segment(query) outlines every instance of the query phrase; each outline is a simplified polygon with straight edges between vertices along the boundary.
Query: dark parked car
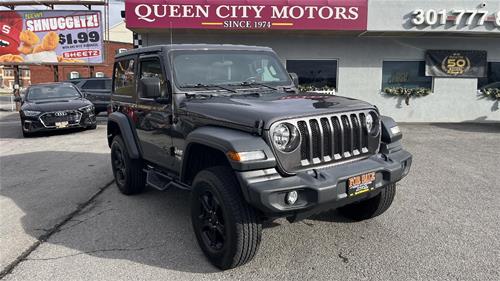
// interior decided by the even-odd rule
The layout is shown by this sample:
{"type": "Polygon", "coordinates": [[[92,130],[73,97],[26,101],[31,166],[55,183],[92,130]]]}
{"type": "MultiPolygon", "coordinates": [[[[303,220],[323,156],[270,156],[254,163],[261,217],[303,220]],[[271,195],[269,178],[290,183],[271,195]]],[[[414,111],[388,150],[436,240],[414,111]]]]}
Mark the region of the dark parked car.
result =
{"type": "Polygon", "coordinates": [[[85,94],[86,98],[94,104],[95,108],[96,115],[102,112],[106,112],[110,102],[111,88],[112,78],[80,78],[78,79],[74,79],[67,81],[75,85],[85,94]]]}
{"type": "Polygon", "coordinates": [[[47,131],[70,128],[78,128],[95,129],[97,123],[93,104],[85,98],[83,94],[73,84],[67,83],[52,83],[48,84],[43,84],[33,85],[28,88],[23,99],[17,98],[22,104],[20,114],[23,135],[26,137],[36,132],[47,131]]]}
{"type": "Polygon", "coordinates": [[[142,192],[147,185],[161,190],[174,187],[191,191],[191,220],[198,243],[205,254],[214,265],[222,269],[235,268],[253,259],[261,241],[262,221],[285,216],[291,222],[306,218],[316,213],[337,208],[343,215],[354,220],[370,219],[387,211],[395,197],[396,183],[409,173],[413,156],[401,146],[402,133],[392,118],[381,115],[376,106],[352,98],[311,93],[300,93],[297,89],[298,80],[296,75],[288,74],[277,55],[270,48],[226,45],[170,45],[142,48],[117,55],[115,61],[111,113],[108,119],[108,142],[111,149],[111,161],[116,183],[122,193],[129,195],[142,192]]]}

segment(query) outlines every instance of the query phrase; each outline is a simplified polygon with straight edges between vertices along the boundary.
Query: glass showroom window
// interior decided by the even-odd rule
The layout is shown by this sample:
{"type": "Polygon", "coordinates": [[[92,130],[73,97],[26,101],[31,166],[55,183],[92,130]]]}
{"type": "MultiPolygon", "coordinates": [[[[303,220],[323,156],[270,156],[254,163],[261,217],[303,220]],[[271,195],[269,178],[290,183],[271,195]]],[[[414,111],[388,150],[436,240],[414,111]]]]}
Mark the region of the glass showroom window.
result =
{"type": "Polygon", "coordinates": [[[297,74],[299,78],[299,89],[302,91],[309,91],[329,93],[335,93],[337,88],[337,69],[338,62],[335,60],[287,60],[287,68],[288,72],[297,74]]]}
{"type": "Polygon", "coordinates": [[[490,89],[500,89],[500,62],[489,62],[488,65],[487,77],[483,78],[478,79],[478,88],[479,90],[490,89]]]}
{"type": "Polygon", "coordinates": [[[393,90],[401,88],[410,89],[421,89],[424,91],[431,91],[432,87],[432,77],[425,76],[425,61],[383,61],[383,72],[382,91],[393,90]]]}

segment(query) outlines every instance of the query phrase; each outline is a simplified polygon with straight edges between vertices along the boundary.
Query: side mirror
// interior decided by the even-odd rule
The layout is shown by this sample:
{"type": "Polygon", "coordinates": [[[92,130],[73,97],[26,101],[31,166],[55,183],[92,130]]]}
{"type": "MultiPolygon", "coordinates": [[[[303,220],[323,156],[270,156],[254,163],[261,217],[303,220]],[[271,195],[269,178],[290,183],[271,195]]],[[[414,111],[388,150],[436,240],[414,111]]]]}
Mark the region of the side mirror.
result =
{"type": "Polygon", "coordinates": [[[20,96],[16,96],[14,99],[15,102],[19,102],[22,103],[22,98],[20,96]]]}
{"type": "Polygon", "coordinates": [[[289,73],[290,76],[292,80],[294,85],[296,86],[294,87],[298,87],[299,85],[299,78],[297,74],[295,73],[289,73]]]}
{"type": "Polygon", "coordinates": [[[159,78],[157,77],[143,77],[145,78],[141,78],[140,82],[141,90],[141,97],[153,99],[161,97],[161,82],[159,78]]]}

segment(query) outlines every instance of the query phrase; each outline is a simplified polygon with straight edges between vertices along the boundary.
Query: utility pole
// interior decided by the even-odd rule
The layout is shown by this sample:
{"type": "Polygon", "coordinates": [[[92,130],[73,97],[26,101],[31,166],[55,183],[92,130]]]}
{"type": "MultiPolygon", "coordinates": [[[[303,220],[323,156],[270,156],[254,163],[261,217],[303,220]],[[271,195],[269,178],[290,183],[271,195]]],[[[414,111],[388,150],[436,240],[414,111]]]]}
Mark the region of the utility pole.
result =
{"type": "MultiPolygon", "coordinates": [[[[19,75],[20,77],[19,65],[15,65],[13,66],[14,78],[13,93],[14,97],[20,97],[20,82],[19,75]]],[[[16,111],[19,111],[20,109],[20,103],[18,102],[16,102],[16,111]]]]}

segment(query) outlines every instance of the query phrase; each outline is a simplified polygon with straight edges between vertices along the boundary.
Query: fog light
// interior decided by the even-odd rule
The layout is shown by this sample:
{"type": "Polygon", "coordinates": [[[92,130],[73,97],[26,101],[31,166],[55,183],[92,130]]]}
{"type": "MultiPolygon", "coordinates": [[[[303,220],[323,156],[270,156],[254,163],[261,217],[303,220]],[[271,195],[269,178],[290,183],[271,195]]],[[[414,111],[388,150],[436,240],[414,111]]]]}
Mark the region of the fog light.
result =
{"type": "Polygon", "coordinates": [[[400,126],[395,126],[390,129],[393,135],[396,135],[401,133],[401,131],[399,127],[400,126]]]}
{"type": "Polygon", "coordinates": [[[287,193],[285,198],[286,202],[288,205],[292,205],[295,204],[298,198],[298,192],[296,191],[292,191],[287,193]]]}

